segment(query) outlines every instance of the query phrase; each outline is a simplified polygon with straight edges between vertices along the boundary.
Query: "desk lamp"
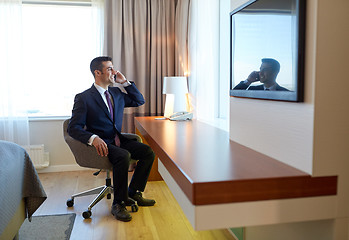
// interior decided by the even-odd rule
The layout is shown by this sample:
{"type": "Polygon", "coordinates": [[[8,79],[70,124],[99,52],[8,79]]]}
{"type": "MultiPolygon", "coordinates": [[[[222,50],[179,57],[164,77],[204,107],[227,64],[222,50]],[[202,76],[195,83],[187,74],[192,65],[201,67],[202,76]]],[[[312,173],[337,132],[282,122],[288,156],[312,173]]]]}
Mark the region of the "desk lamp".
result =
{"type": "Polygon", "coordinates": [[[188,91],[187,82],[187,78],[183,76],[181,77],[176,77],[172,76],[174,77],[164,77],[163,88],[163,94],[166,94],[165,104],[164,115],[165,118],[169,118],[173,113],[180,112],[186,112],[187,110],[187,95],[188,91]]]}

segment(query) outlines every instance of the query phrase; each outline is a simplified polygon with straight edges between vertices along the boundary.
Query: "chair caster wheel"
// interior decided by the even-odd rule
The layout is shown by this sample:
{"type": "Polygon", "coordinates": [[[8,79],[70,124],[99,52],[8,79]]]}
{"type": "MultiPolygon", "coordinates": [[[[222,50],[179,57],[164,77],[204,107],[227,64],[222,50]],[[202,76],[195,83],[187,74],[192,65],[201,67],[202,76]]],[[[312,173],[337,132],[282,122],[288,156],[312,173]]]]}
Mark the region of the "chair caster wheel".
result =
{"type": "Polygon", "coordinates": [[[91,217],[92,213],[90,210],[86,210],[88,211],[83,212],[82,216],[86,219],[89,219],[91,217]]]}
{"type": "Polygon", "coordinates": [[[138,205],[134,204],[132,205],[131,206],[131,211],[134,212],[138,212],[138,205]]]}
{"type": "Polygon", "coordinates": [[[109,194],[111,193],[107,194],[107,199],[111,199],[111,194],[109,194]]]}
{"type": "Polygon", "coordinates": [[[68,207],[72,207],[74,204],[74,199],[68,199],[66,203],[66,204],[68,207]]]}

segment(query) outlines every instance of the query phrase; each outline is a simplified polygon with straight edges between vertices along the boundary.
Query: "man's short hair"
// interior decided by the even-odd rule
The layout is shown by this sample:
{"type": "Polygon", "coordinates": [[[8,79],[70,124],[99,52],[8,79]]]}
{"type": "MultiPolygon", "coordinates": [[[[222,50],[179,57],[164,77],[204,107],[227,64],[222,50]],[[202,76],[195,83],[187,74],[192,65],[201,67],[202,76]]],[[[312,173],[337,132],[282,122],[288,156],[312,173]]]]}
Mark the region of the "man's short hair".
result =
{"type": "Polygon", "coordinates": [[[112,58],[108,56],[99,56],[101,57],[97,57],[92,60],[90,64],[90,70],[95,78],[95,74],[94,71],[97,70],[102,71],[103,66],[103,62],[110,61],[112,61],[112,58]]]}
{"type": "Polygon", "coordinates": [[[264,58],[260,61],[262,61],[262,63],[266,63],[270,64],[273,70],[274,71],[278,73],[279,73],[280,69],[280,64],[277,60],[270,58],[264,58]]]}

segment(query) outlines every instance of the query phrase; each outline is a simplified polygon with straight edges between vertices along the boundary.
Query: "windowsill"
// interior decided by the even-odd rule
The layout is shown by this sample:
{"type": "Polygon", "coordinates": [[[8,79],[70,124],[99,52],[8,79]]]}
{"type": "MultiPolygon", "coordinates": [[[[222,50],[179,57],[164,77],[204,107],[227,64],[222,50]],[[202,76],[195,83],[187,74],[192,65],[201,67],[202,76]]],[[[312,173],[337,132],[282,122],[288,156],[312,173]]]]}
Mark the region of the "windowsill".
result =
{"type": "Polygon", "coordinates": [[[32,116],[34,117],[28,117],[29,122],[44,121],[62,121],[67,119],[71,117],[69,116],[34,116],[36,117],[32,116]]]}
{"type": "Polygon", "coordinates": [[[229,132],[229,123],[227,118],[214,118],[213,120],[201,119],[202,118],[198,119],[198,120],[210,125],[218,128],[224,131],[229,132]]]}

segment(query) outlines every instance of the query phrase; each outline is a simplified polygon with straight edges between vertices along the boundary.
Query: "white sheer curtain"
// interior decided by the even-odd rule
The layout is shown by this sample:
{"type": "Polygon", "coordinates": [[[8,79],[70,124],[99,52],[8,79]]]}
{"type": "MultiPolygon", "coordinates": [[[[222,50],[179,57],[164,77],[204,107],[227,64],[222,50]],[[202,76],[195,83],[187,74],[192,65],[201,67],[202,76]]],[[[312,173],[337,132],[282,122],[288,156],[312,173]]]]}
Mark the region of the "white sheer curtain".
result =
{"type": "Polygon", "coordinates": [[[175,53],[174,51],[175,57],[175,76],[187,76],[191,73],[188,65],[188,44],[189,24],[189,20],[190,4],[191,0],[177,0],[176,8],[175,21],[175,53]]]}
{"type": "Polygon", "coordinates": [[[22,63],[21,22],[21,0],[0,0],[0,72],[1,73],[0,82],[0,139],[3,140],[14,142],[22,146],[26,146],[29,145],[29,128],[27,112],[18,96],[23,96],[25,89],[21,88],[22,82],[25,82],[25,76],[22,71],[22,63]]]}
{"type": "Polygon", "coordinates": [[[189,90],[191,97],[191,101],[194,111],[194,116],[198,119],[209,123],[213,123],[218,114],[219,75],[219,1],[213,0],[191,0],[190,5],[189,43],[189,68],[190,73],[188,77],[189,81],[189,90]]]}
{"type": "Polygon", "coordinates": [[[106,52],[105,49],[105,40],[104,36],[105,32],[105,25],[106,27],[105,20],[105,1],[103,0],[91,0],[92,6],[92,12],[94,23],[92,27],[95,38],[96,52],[97,55],[105,55],[104,52],[106,52]]]}
{"type": "Polygon", "coordinates": [[[191,0],[190,3],[188,48],[189,56],[189,76],[188,74],[190,96],[195,118],[220,128],[224,130],[228,131],[229,127],[229,94],[230,38],[230,14],[230,0],[191,0]]]}

